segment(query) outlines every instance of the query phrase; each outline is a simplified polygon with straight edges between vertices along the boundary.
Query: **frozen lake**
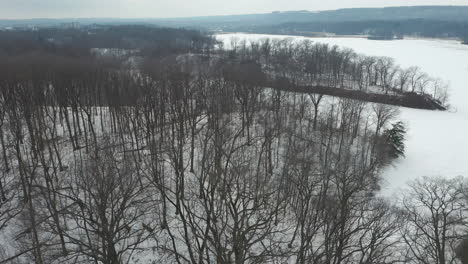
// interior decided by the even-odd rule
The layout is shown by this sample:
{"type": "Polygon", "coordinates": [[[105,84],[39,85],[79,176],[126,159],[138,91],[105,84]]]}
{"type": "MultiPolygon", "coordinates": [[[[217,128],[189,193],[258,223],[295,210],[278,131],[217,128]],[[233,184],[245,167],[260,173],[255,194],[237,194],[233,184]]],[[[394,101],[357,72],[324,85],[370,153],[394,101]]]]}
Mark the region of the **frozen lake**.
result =
{"type": "MultiPolygon", "coordinates": [[[[468,176],[468,45],[462,45],[459,41],[443,40],[403,40],[387,41],[369,40],[361,38],[310,38],[316,42],[333,44],[354,49],[358,53],[374,56],[385,56],[394,58],[396,63],[404,67],[418,66],[432,77],[440,78],[450,83],[450,103],[453,109],[447,112],[418,110],[402,108],[400,118],[407,124],[408,130],[406,146],[406,158],[399,159],[393,167],[387,168],[384,172],[384,194],[390,195],[404,186],[407,181],[422,176],[442,176],[447,177],[468,176]]],[[[246,34],[234,34],[218,35],[227,45],[232,38],[252,40],[266,38],[291,38],[291,36],[277,36],[246,34]]],[[[306,39],[303,37],[292,37],[299,39],[306,39]]]]}

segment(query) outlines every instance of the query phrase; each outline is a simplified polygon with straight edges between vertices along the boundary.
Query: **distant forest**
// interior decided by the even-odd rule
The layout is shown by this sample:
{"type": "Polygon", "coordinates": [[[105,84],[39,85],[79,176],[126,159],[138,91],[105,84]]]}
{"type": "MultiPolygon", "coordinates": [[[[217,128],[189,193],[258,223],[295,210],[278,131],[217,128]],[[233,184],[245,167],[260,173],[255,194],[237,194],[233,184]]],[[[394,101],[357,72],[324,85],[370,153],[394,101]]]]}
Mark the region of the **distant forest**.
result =
{"type": "Polygon", "coordinates": [[[461,22],[415,19],[411,20],[403,20],[389,21],[379,20],[363,21],[329,22],[293,23],[289,23],[278,25],[273,25],[241,28],[238,30],[257,33],[299,35],[310,35],[319,34],[323,32],[332,33],[339,35],[368,35],[372,37],[387,39],[400,38],[406,36],[438,38],[458,38],[462,39],[466,42],[468,39],[468,22],[460,21],[461,22]]]}
{"type": "Polygon", "coordinates": [[[7,55],[11,56],[42,52],[43,53],[67,56],[81,56],[92,55],[92,49],[100,48],[113,49],[138,49],[140,52],[154,56],[171,54],[184,53],[192,49],[197,50],[201,49],[205,42],[213,41],[211,38],[197,30],[175,29],[154,27],[134,26],[131,25],[114,27],[110,26],[99,26],[95,25],[80,29],[73,29],[52,27],[38,30],[12,30],[0,31],[0,55],[7,55]]]}

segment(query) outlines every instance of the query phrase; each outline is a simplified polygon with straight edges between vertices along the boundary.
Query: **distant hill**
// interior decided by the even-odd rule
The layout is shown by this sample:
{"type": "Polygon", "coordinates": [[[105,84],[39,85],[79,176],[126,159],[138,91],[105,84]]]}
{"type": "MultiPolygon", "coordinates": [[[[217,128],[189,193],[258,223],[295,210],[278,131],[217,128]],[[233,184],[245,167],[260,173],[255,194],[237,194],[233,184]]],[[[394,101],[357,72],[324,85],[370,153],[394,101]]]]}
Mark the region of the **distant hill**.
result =
{"type": "Polygon", "coordinates": [[[279,34],[302,35],[314,35],[318,32],[324,32],[342,35],[350,35],[363,34],[375,39],[386,39],[399,38],[403,36],[413,36],[468,39],[468,6],[416,6],[410,7],[364,8],[343,9],[317,12],[304,11],[274,12],[266,14],[235,15],[229,16],[181,18],[160,20],[154,20],[154,22],[167,26],[189,27],[202,28],[219,31],[279,34]]]}
{"type": "Polygon", "coordinates": [[[252,14],[238,15],[172,18],[161,19],[155,18],[127,19],[111,18],[46,19],[10,20],[0,20],[0,26],[29,25],[54,25],[62,23],[77,22],[85,24],[102,23],[112,24],[145,23],[178,26],[205,27],[212,28],[222,26],[253,26],[290,23],[331,22],[356,21],[383,20],[405,20],[416,19],[450,21],[468,21],[468,6],[414,6],[410,7],[363,8],[355,8],[321,11],[309,11],[303,10],[299,11],[275,12],[263,14],[252,14]]]}
{"type": "Polygon", "coordinates": [[[132,24],[142,24],[169,27],[181,27],[214,31],[235,32],[239,31],[257,33],[304,35],[313,35],[318,32],[324,32],[345,35],[365,34],[377,39],[390,39],[408,35],[430,37],[458,38],[468,40],[468,6],[413,6],[411,7],[362,8],[355,8],[313,12],[304,10],[283,12],[277,11],[265,14],[254,14],[236,15],[157,19],[159,18],[124,19],[112,18],[50,19],[11,20],[0,20],[0,28],[13,27],[41,27],[58,26],[67,27],[70,23],[74,25],[109,24],[113,25],[132,24]]]}
{"type": "Polygon", "coordinates": [[[382,20],[400,20],[419,19],[430,20],[453,21],[468,21],[468,6],[415,6],[411,7],[397,7],[375,8],[359,8],[343,9],[313,12],[309,11],[300,11],[274,12],[266,14],[253,14],[241,15],[219,16],[201,17],[183,18],[165,19],[160,21],[165,23],[182,24],[194,23],[199,25],[216,24],[256,25],[294,23],[317,22],[332,22],[355,21],[382,20]]]}

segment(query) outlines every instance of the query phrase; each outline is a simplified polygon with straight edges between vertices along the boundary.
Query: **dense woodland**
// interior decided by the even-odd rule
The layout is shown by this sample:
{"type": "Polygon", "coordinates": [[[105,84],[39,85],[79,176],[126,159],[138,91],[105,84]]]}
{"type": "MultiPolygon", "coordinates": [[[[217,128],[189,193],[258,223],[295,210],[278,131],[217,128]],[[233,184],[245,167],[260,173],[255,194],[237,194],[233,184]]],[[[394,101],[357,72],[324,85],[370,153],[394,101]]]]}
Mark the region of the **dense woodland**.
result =
{"type": "Polygon", "coordinates": [[[389,58],[366,57],[346,49],[305,41],[271,40],[249,43],[233,40],[225,46],[212,37],[196,31],[139,27],[98,27],[85,32],[62,32],[58,30],[0,33],[0,263],[98,263],[109,264],[132,263],[419,263],[460,263],[466,255],[468,185],[465,179],[422,178],[412,183],[397,202],[380,197],[381,171],[404,154],[405,125],[398,120],[398,110],[393,106],[293,90],[291,86],[310,85],[387,94],[409,92],[430,96],[440,101],[447,100],[443,82],[429,77],[417,68],[401,69],[389,58]],[[273,89],[264,85],[270,82],[287,84],[288,89],[273,89]],[[14,37],[22,38],[24,45],[13,46],[9,40],[14,37]]]}
{"type": "Polygon", "coordinates": [[[0,30],[0,55],[14,56],[35,53],[41,53],[57,55],[67,57],[80,57],[91,56],[93,49],[101,48],[110,49],[137,50],[141,53],[152,57],[159,56],[159,52],[166,56],[170,54],[186,53],[192,50],[197,52],[202,48],[204,44],[210,44],[211,39],[198,31],[193,30],[135,26],[130,25],[114,27],[108,26],[93,25],[82,29],[64,28],[57,27],[34,30],[25,29],[21,30],[0,30]]]}

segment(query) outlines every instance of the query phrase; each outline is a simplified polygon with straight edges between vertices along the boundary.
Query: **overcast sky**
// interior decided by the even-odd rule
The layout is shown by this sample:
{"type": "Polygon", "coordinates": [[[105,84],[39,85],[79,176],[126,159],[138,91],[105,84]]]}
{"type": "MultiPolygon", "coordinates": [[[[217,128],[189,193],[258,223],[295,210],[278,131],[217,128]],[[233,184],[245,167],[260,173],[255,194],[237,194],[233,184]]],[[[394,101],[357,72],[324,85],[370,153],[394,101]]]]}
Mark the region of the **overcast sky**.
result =
{"type": "Polygon", "coordinates": [[[153,18],[160,17],[176,17],[258,13],[264,13],[273,11],[302,10],[324,10],[355,7],[372,7],[418,5],[468,5],[468,0],[0,0],[0,19],[29,18],[59,18],[98,17],[126,17],[130,18],[141,17],[153,18]]]}

